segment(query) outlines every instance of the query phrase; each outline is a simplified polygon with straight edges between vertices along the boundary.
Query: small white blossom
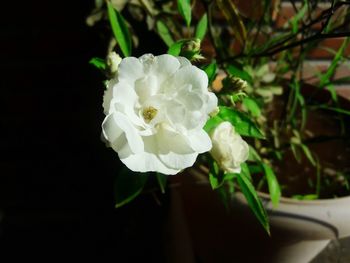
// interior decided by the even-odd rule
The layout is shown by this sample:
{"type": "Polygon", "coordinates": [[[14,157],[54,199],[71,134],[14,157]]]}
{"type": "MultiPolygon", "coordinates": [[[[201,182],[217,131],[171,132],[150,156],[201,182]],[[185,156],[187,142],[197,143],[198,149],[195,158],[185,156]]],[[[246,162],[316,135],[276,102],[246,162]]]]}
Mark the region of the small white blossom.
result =
{"type": "Polygon", "coordinates": [[[213,146],[210,153],[224,171],[232,173],[240,173],[241,169],[240,165],[247,160],[249,151],[249,146],[234,129],[230,122],[221,122],[215,129],[211,135],[212,143],[213,146]]]}
{"type": "Polygon", "coordinates": [[[185,168],[192,166],[199,154],[210,150],[212,145],[209,137],[203,129],[209,115],[217,106],[217,99],[215,95],[208,91],[208,79],[206,73],[193,65],[185,58],[168,55],[155,56],[148,54],[139,58],[131,57],[124,58],[120,64],[118,70],[117,77],[109,81],[108,88],[105,94],[103,106],[106,117],[102,125],[103,135],[107,142],[118,154],[122,162],[131,170],[140,172],[155,171],[165,174],[175,174],[185,168]]]}

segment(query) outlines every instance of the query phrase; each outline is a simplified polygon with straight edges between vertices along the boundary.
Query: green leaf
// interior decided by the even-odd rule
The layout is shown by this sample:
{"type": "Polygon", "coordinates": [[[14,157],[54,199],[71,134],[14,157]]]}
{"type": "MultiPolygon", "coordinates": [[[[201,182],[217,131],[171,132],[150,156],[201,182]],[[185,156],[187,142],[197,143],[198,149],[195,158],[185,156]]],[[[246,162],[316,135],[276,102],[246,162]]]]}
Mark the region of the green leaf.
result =
{"type": "Polygon", "coordinates": [[[149,174],[141,173],[137,173],[133,172],[126,168],[124,168],[117,176],[114,186],[116,203],[115,207],[118,208],[128,203],[137,197],[141,193],[146,182],[149,174]]]}
{"type": "Polygon", "coordinates": [[[292,152],[294,156],[294,157],[297,161],[299,163],[301,162],[301,158],[299,149],[297,144],[294,144],[292,141],[290,145],[291,147],[292,152]]]}
{"type": "Polygon", "coordinates": [[[339,108],[325,106],[322,105],[317,107],[318,108],[328,110],[343,114],[348,115],[350,115],[350,111],[339,108]]]}
{"type": "Polygon", "coordinates": [[[109,1],[107,2],[108,14],[109,20],[111,25],[114,36],[120,47],[125,57],[130,56],[132,47],[131,36],[124,19],[120,13],[116,10],[113,7],[112,3],[109,1]]]}
{"type": "Polygon", "coordinates": [[[107,64],[106,64],[105,60],[97,57],[92,58],[89,62],[89,64],[90,64],[94,66],[99,69],[104,70],[107,68],[107,64]]]}
{"type": "Polygon", "coordinates": [[[314,194],[310,194],[306,195],[293,195],[291,198],[298,200],[314,200],[318,199],[318,195],[314,194]]]}
{"type": "Polygon", "coordinates": [[[254,187],[248,178],[243,174],[237,174],[237,180],[240,187],[251,209],[257,218],[269,235],[270,235],[270,229],[267,214],[263,206],[261,201],[256,192],[254,187]]]}
{"type": "Polygon", "coordinates": [[[220,170],[218,164],[214,161],[212,161],[209,172],[209,181],[211,185],[212,189],[214,189],[214,190],[221,187],[224,181],[224,179],[222,175],[222,173],[220,173],[220,170]]]}
{"type": "Polygon", "coordinates": [[[216,116],[214,116],[207,120],[206,125],[205,123],[204,129],[208,134],[212,132],[211,131],[217,127],[223,120],[220,118],[216,116]]]}
{"type": "Polygon", "coordinates": [[[300,145],[305,155],[310,162],[313,166],[316,166],[316,162],[315,159],[314,159],[312,154],[309,149],[305,144],[302,144],[300,145]]]}
{"type": "Polygon", "coordinates": [[[262,163],[262,164],[266,177],[271,200],[273,205],[276,208],[278,206],[281,195],[281,192],[279,184],[275,175],[271,167],[268,165],[264,163],[262,163]]]}
{"type": "Polygon", "coordinates": [[[252,180],[252,179],[248,165],[246,163],[242,163],[241,166],[241,173],[245,175],[251,182],[252,180]]]}
{"type": "Polygon", "coordinates": [[[250,145],[249,146],[249,153],[248,160],[250,161],[261,162],[262,160],[260,156],[254,148],[250,145]]]}
{"type": "Polygon", "coordinates": [[[177,0],[179,13],[181,14],[181,15],[185,20],[187,27],[189,27],[191,22],[191,5],[190,0],[177,0]]]}
{"type": "Polygon", "coordinates": [[[303,6],[299,11],[290,21],[290,22],[292,26],[292,31],[294,34],[297,33],[298,29],[298,25],[299,21],[303,19],[304,18],[306,13],[308,9],[308,5],[306,1],[304,1],[304,5],[303,6]]]}
{"type": "Polygon", "coordinates": [[[213,82],[215,78],[217,70],[217,66],[216,62],[214,62],[210,64],[203,67],[203,69],[206,73],[208,77],[209,81],[209,84],[213,82]]]}
{"type": "Polygon", "coordinates": [[[182,47],[186,41],[185,40],[182,40],[178,41],[172,44],[169,48],[167,53],[174,56],[179,56],[181,52],[182,48],[182,47]]]}
{"type": "Polygon", "coordinates": [[[207,31],[207,27],[208,23],[207,14],[205,13],[199,21],[197,25],[197,27],[195,33],[195,37],[201,40],[203,40],[205,36],[207,31]]]}
{"type": "MultiPolygon", "coordinates": [[[[160,20],[159,19],[156,23],[156,25],[158,33],[164,42],[168,47],[171,47],[174,43],[174,41],[172,35],[170,31],[164,22],[160,20]]],[[[181,52],[181,47],[180,50],[181,52]]]]}
{"type": "Polygon", "coordinates": [[[261,111],[260,108],[254,99],[247,97],[246,96],[243,100],[243,104],[252,115],[254,117],[259,117],[261,115],[261,111]]]}
{"type": "Polygon", "coordinates": [[[256,164],[252,165],[254,164],[249,164],[248,167],[251,174],[259,174],[263,173],[263,169],[260,164],[258,165],[256,164]]]}
{"type": "Polygon", "coordinates": [[[319,86],[322,87],[324,87],[328,82],[329,84],[330,80],[334,74],[339,62],[343,56],[344,53],[349,44],[350,40],[350,37],[346,38],[345,38],[341,46],[338,50],[331,63],[331,64],[325,73],[323,74],[322,75],[319,86]]]}
{"type": "Polygon", "coordinates": [[[167,180],[168,176],[157,172],[156,175],[157,180],[162,193],[163,194],[165,193],[166,183],[167,185],[167,180]]]}
{"type": "Polygon", "coordinates": [[[253,79],[252,78],[247,72],[232,64],[230,64],[229,66],[228,64],[227,70],[229,73],[235,77],[241,78],[241,79],[246,81],[251,84],[253,83],[253,79]]]}
{"type": "Polygon", "coordinates": [[[223,120],[228,121],[235,127],[236,132],[240,134],[240,135],[258,138],[260,139],[264,139],[264,135],[263,134],[257,127],[253,121],[243,113],[231,108],[223,106],[221,106],[219,112],[217,116],[223,120]]]}

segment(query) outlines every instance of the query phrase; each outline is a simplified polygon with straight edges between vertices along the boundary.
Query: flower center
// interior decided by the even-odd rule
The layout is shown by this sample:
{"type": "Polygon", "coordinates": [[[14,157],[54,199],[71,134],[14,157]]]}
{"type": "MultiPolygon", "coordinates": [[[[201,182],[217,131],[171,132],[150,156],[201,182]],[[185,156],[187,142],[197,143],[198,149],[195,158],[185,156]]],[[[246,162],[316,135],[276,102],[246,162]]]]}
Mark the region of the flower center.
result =
{"type": "Polygon", "coordinates": [[[149,123],[156,115],[158,111],[157,109],[151,106],[150,106],[146,108],[145,108],[142,113],[144,119],[146,123],[149,123]]]}

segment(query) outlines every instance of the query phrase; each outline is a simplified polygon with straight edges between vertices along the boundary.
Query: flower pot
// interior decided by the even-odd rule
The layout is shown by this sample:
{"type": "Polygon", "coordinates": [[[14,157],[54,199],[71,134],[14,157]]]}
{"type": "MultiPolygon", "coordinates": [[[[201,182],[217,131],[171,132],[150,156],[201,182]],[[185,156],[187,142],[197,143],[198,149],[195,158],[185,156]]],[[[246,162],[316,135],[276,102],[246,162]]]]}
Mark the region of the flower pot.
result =
{"type": "MultiPolygon", "coordinates": [[[[328,244],[331,239],[336,239],[350,236],[350,197],[343,197],[334,199],[330,199],[306,201],[296,200],[289,198],[281,198],[280,204],[277,208],[273,208],[269,196],[265,193],[258,193],[269,215],[270,223],[273,228],[278,228],[279,232],[286,233],[283,236],[286,244],[284,248],[277,253],[276,258],[276,262],[308,262],[313,258],[328,244]]],[[[246,204],[245,198],[241,193],[237,193],[236,196],[240,203],[246,204]]]]}
{"type": "Polygon", "coordinates": [[[172,220],[168,222],[169,233],[166,239],[172,241],[171,246],[167,251],[169,262],[194,262],[294,262],[309,262],[328,244],[330,240],[350,236],[350,197],[309,201],[302,201],[283,197],[278,207],[273,209],[269,196],[264,193],[258,192],[269,215],[271,230],[271,237],[269,237],[252,214],[243,195],[239,192],[235,194],[236,198],[230,210],[226,209],[216,193],[212,189],[207,181],[194,179],[200,171],[191,169],[186,175],[179,176],[174,180],[181,185],[171,189],[172,204],[170,210],[172,220]]]}

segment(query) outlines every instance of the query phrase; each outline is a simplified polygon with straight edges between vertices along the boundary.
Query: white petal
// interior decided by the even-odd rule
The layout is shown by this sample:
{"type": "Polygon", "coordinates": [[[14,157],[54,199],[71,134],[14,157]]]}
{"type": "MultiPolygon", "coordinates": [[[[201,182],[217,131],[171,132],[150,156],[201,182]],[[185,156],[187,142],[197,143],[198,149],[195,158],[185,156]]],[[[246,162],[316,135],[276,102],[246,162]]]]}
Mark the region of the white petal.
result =
{"type": "Polygon", "coordinates": [[[198,132],[195,132],[191,134],[188,138],[191,148],[195,151],[199,153],[203,153],[209,151],[212,147],[211,139],[210,138],[208,134],[203,130],[199,130],[198,132]]]}
{"type": "Polygon", "coordinates": [[[102,132],[106,140],[110,142],[111,143],[115,141],[123,132],[116,123],[113,117],[113,114],[108,114],[110,115],[106,116],[102,124],[102,132]]]}
{"type": "Polygon", "coordinates": [[[198,155],[198,153],[186,154],[179,154],[172,152],[168,152],[167,154],[159,155],[160,160],[166,165],[171,168],[180,170],[193,166],[194,162],[195,162],[198,155]]]}
{"type": "Polygon", "coordinates": [[[125,134],[128,144],[130,148],[133,153],[140,153],[144,151],[144,144],[142,139],[137,130],[125,115],[124,115],[119,112],[113,113],[113,117],[116,123],[125,134]]]}
{"type": "Polygon", "coordinates": [[[226,170],[230,173],[240,173],[241,171],[241,167],[240,166],[238,167],[233,168],[229,168],[226,170]]]}
{"type": "Polygon", "coordinates": [[[149,136],[147,137],[143,137],[144,141],[145,151],[141,153],[135,154],[130,155],[125,158],[121,158],[121,161],[130,169],[137,172],[143,172],[152,171],[159,172],[165,174],[174,174],[178,173],[181,169],[174,169],[169,167],[162,162],[157,155],[158,149],[156,140],[156,136],[149,136]]]}
{"type": "Polygon", "coordinates": [[[186,114],[186,119],[184,123],[184,126],[189,130],[194,130],[203,128],[203,127],[205,124],[207,119],[207,115],[204,113],[200,111],[187,111],[186,114]]]}
{"type": "Polygon", "coordinates": [[[138,96],[138,99],[141,104],[145,101],[150,97],[156,94],[158,90],[158,82],[156,77],[152,75],[148,75],[135,81],[135,90],[138,96]]]}
{"type": "Polygon", "coordinates": [[[160,159],[165,165],[174,169],[184,169],[193,165],[199,153],[194,152],[191,148],[184,136],[178,133],[169,130],[165,128],[161,128],[155,137],[157,142],[158,150],[158,155],[160,159]]]}
{"type": "Polygon", "coordinates": [[[179,57],[175,57],[179,60],[181,67],[190,66],[191,64],[191,63],[188,59],[184,57],[178,56],[179,57]]]}
{"type": "Polygon", "coordinates": [[[143,122],[135,110],[135,106],[138,102],[138,97],[134,89],[130,86],[128,82],[124,81],[120,81],[119,83],[115,85],[113,91],[113,95],[114,99],[112,99],[110,109],[110,113],[119,111],[120,112],[126,115],[134,124],[138,126],[142,126],[143,122]]]}
{"type": "Polygon", "coordinates": [[[156,57],[156,64],[155,73],[159,79],[160,84],[171,76],[180,68],[180,64],[179,60],[175,57],[167,54],[165,54],[156,57]]]}
{"type": "Polygon", "coordinates": [[[110,87],[106,89],[104,93],[103,100],[103,104],[102,104],[104,111],[105,114],[107,115],[109,111],[110,107],[110,103],[113,97],[113,87],[110,87]]]}
{"type": "Polygon", "coordinates": [[[203,92],[207,92],[208,82],[208,78],[205,72],[194,66],[186,66],[181,68],[173,75],[173,77],[163,86],[165,86],[165,90],[166,92],[171,94],[171,93],[175,92],[185,85],[191,85],[193,91],[198,92],[196,91],[203,92]]]}
{"type": "Polygon", "coordinates": [[[175,98],[185,105],[186,109],[193,111],[197,110],[201,110],[201,109],[203,105],[203,101],[200,95],[200,94],[190,91],[192,87],[190,86],[192,85],[187,85],[186,87],[179,91],[179,92],[175,98]]]}
{"type": "Polygon", "coordinates": [[[123,59],[119,66],[118,72],[118,76],[119,80],[126,80],[130,82],[135,81],[135,80],[144,76],[144,69],[142,63],[137,58],[133,57],[128,57],[123,59]]]}
{"type": "Polygon", "coordinates": [[[182,123],[183,120],[185,116],[186,110],[184,106],[180,103],[175,101],[169,101],[166,105],[166,112],[167,116],[171,123],[175,124],[178,123],[182,123]]]}
{"type": "Polygon", "coordinates": [[[217,107],[218,103],[218,99],[216,95],[214,93],[210,92],[208,94],[207,109],[206,113],[208,114],[214,111],[217,107]]]}
{"type": "Polygon", "coordinates": [[[179,169],[173,169],[168,167],[163,164],[155,154],[146,152],[142,152],[144,153],[134,154],[129,156],[125,158],[121,158],[121,161],[131,170],[137,172],[150,172],[148,171],[158,172],[163,174],[172,175],[176,174],[181,170],[179,169]]]}

